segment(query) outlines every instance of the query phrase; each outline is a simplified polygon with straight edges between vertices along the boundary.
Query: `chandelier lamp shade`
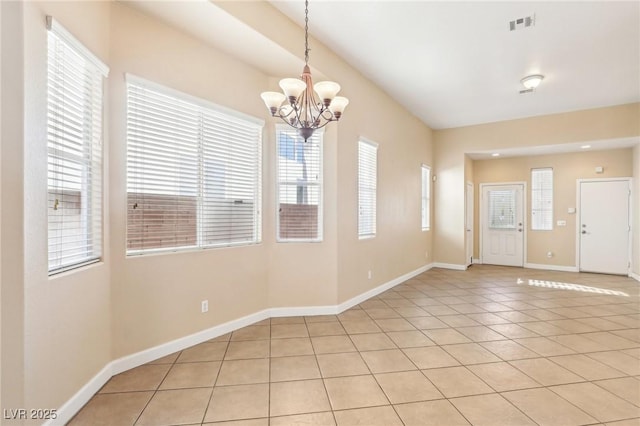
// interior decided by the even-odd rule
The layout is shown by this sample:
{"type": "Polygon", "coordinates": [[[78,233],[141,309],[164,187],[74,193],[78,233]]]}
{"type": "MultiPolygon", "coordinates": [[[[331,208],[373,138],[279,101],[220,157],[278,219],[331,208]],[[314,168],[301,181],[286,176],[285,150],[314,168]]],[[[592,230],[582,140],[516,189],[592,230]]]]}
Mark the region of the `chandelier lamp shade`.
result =
{"type": "Polygon", "coordinates": [[[299,135],[306,141],[316,130],[325,126],[330,122],[339,120],[349,102],[347,98],[336,95],[340,90],[340,84],[329,81],[323,81],[313,84],[309,66],[308,27],[308,0],[305,0],[305,65],[300,78],[285,78],[280,81],[279,85],[283,92],[262,92],[261,97],[273,117],[278,117],[290,126],[298,130],[299,135]]]}

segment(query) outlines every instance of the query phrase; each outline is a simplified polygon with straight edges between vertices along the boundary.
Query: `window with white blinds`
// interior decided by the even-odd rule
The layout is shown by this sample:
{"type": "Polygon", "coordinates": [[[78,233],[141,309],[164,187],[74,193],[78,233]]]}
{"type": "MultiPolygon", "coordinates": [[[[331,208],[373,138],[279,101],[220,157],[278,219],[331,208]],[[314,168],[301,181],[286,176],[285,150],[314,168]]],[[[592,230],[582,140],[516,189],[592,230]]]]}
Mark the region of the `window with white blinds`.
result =
{"type": "Polygon", "coordinates": [[[216,247],[259,243],[261,239],[261,139],[263,122],[133,76],[127,76],[127,251],[129,255],[185,249],[216,247]]]}
{"type": "Polygon", "coordinates": [[[277,241],[319,242],[323,239],[322,220],[322,162],[323,156],[322,145],[323,135],[322,131],[317,131],[305,142],[295,129],[285,126],[276,126],[277,150],[277,241]]]}
{"type": "Polygon", "coordinates": [[[531,195],[532,199],[531,204],[531,218],[532,230],[553,230],[553,168],[536,168],[531,170],[531,195]]]}
{"type": "Polygon", "coordinates": [[[425,231],[430,229],[430,215],[431,181],[431,170],[429,166],[423,165],[421,167],[422,197],[421,210],[422,230],[425,231]]]}
{"type": "Polygon", "coordinates": [[[376,233],[376,202],[377,180],[377,152],[378,148],[377,144],[361,140],[358,143],[358,234],[360,239],[374,237],[376,233]]]}
{"type": "Polygon", "coordinates": [[[516,229],[516,198],[517,194],[515,190],[491,190],[488,192],[489,204],[489,229],[516,229]]]}
{"type": "Polygon", "coordinates": [[[50,275],[68,270],[100,260],[102,253],[102,234],[103,230],[102,211],[102,161],[103,79],[108,75],[108,68],[51,17],[47,17],[48,38],[47,71],[47,137],[48,171],[47,189],[48,193],[48,270],[50,275]]]}

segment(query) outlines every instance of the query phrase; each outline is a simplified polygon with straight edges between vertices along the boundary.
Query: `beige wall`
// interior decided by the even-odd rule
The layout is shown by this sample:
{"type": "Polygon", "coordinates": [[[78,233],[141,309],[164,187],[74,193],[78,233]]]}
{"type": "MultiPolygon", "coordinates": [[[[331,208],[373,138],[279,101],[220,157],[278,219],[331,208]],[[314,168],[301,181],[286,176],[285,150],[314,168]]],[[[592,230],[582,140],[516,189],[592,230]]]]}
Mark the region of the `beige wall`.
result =
{"type": "MultiPolygon", "coordinates": [[[[522,181],[527,183],[526,199],[527,247],[527,256],[525,263],[541,265],[564,266],[571,267],[576,266],[576,214],[567,214],[568,208],[576,208],[577,179],[596,178],[630,177],[632,173],[631,149],[621,149],[617,150],[585,152],[485,160],[474,161],[474,181],[476,185],[476,207],[480,196],[479,185],[485,183],[517,182],[522,181]],[[531,169],[549,167],[553,168],[554,190],[553,231],[531,231],[531,169]],[[596,166],[604,166],[604,173],[596,174],[594,170],[596,166]],[[559,220],[566,220],[566,226],[562,227],[555,224],[559,220]],[[552,252],[552,258],[547,257],[547,252],[552,252]]],[[[474,214],[475,218],[474,247],[474,258],[480,258],[479,231],[481,225],[478,218],[480,208],[476,208],[474,214]]]]}
{"type": "Polygon", "coordinates": [[[623,105],[536,117],[451,129],[447,129],[434,131],[434,150],[437,180],[434,203],[437,223],[433,244],[436,249],[436,261],[453,264],[463,264],[465,256],[464,207],[464,154],[469,153],[501,149],[530,147],[605,140],[640,136],[640,103],[623,105]]]}

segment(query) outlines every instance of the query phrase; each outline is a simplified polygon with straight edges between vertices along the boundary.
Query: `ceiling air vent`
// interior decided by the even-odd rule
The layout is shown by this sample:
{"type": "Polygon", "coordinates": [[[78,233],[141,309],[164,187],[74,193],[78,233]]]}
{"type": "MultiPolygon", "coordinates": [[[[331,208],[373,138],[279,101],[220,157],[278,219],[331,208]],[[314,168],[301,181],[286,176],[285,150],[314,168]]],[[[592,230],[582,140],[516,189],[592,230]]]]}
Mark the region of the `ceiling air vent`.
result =
{"type": "Polygon", "coordinates": [[[509,27],[510,31],[520,30],[528,27],[535,26],[535,13],[534,15],[528,16],[521,18],[516,19],[509,22],[509,27]]]}
{"type": "Polygon", "coordinates": [[[524,89],[519,91],[519,94],[523,94],[532,93],[534,92],[534,89],[532,88],[528,89],[524,89]]]}

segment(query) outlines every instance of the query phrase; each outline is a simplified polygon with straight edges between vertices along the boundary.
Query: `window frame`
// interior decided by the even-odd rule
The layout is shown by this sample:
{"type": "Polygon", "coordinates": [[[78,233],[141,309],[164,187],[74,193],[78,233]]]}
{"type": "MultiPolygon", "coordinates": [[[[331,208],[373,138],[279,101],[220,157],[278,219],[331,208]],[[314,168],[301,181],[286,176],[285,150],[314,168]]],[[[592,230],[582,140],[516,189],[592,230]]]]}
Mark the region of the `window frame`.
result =
{"type": "Polygon", "coordinates": [[[554,227],[554,175],[552,167],[540,167],[536,168],[532,168],[530,172],[531,184],[531,231],[553,231],[554,227]],[[537,188],[534,176],[535,172],[549,172],[550,174],[551,188],[537,188]],[[547,227],[536,227],[536,220],[534,217],[536,212],[548,213],[550,216],[549,222],[547,227]],[[546,194],[550,200],[550,206],[547,208],[536,208],[537,204],[542,204],[545,197],[545,192],[550,192],[550,194],[546,194]],[[536,192],[541,200],[535,200],[536,192]]]}
{"type": "Polygon", "coordinates": [[[294,133],[294,136],[301,138],[293,128],[285,124],[275,124],[275,201],[276,243],[319,243],[323,241],[324,237],[324,230],[323,226],[324,220],[324,129],[315,130],[311,138],[318,138],[319,158],[320,162],[319,167],[319,175],[317,181],[312,183],[306,182],[303,186],[310,187],[318,187],[318,203],[317,226],[317,234],[316,238],[285,238],[281,237],[280,204],[280,189],[282,184],[289,185],[298,184],[299,182],[280,180],[280,134],[284,132],[289,134],[294,133]]]}
{"type": "Polygon", "coordinates": [[[431,203],[432,181],[432,171],[431,167],[423,163],[421,167],[421,227],[422,231],[430,231],[431,225],[431,203]],[[425,170],[426,172],[426,179],[425,176],[425,170]]]}
{"type": "MultiPolygon", "coordinates": [[[[195,243],[189,245],[135,249],[129,249],[129,215],[128,211],[129,199],[125,202],[126,244],[125,250],[127,257],[133,257],[158,254],[195,251],[214,249],[257,245],[262,243],[262,166],[263,158],[262,153],[264,120],[237,111],[142,78],[132,74],[125,74],[127,97],[131,85],[173,98],[180,102],[186,102],[198,110],[199,124],[200,129],[197,141],[193,142],[197,148],[197,184],[190,188],[196,191],[196,203],[195,212],[196,218],[195,243]],[[202,135],[202,128],[206,114],[223,115],[230,120],[244,120],[248,130],[250,125],[258,127],[257,131],[256,150],[255,155],[256,163],[254,187],[255,195],[253,214],[253,238],[249,241],[228,241],[220,243],[205,243],[204,203],[207,195],[204,189],[205,178],[204,165],[207,158],[204,154],[205,141],[202,135]]],[[[127,145],[126,152],[127,163],[126,184],[126,193],[128,198],[130,181],[129,166],[130,145],[129,124],[130,105],[127,100],[126,127],[127,132],[126,141],[127,145]]],[[[177,174],[178,179],[182,176],[177,174]]]]}
{"type": "Polygon", "coordinates": [[[363,240],[375,238],[377,234],[377,202],[378,158],[379,144],[362,137],[358,139],[357,159],[358,163],[357,172],[357,222],[358,236],[359,240],[363,240]],[[373,177],[373,183],[372,188],[365,188],[361,181],[364,169],[362,168],[363,164],[361,158],[363,153],[362,148],[367,147],[373,150],[374,154],[373,177]],[[373,196],[371,206],[372,217],[368,219],[370,226],[363,231],[363,226],[361,222],[363,207],[363,189],[367,189],[373,196]]]}
{"type": "Polygon", "coordinates": [[[104,182],[105,82],[109,69],[105,64],[51,16],[46,16],[47,40],[47,99],[46,103],[47,133],[47,196],[59,193],[52,205],[47,199],[47,268],[49,277],[102,261],[104,253],[104,182]],[[80,244],[70,249],[83,252],[72,255],[72,261],[62,259],[66,251],[68,256],[69,247],[51,250],[52,241],[62,245],[65,237],[61,233],[61,228],[52,229],[52,224],[69,219],[72,213],[63,213],[68,207],[63,203],[80,204],[73,210],[78,209],[78,226],[72,229],[79,233],[66,236],[81,236],[80,244]],[[82,108],[74,113],[81,118],[80,127],[72,125],[70,99],[82,108]],[[65,182],[71,183],[73,174],[77,173],[79,189],[74,191],[64,187],[65,182]],[[63,200],[65,191],[78,192],[77,201],[63,200]],[[62,202],[62,214],[52,214],[62,202]],[[65,82],[71,82],[76,87],[65,86],[65,82]]]}

